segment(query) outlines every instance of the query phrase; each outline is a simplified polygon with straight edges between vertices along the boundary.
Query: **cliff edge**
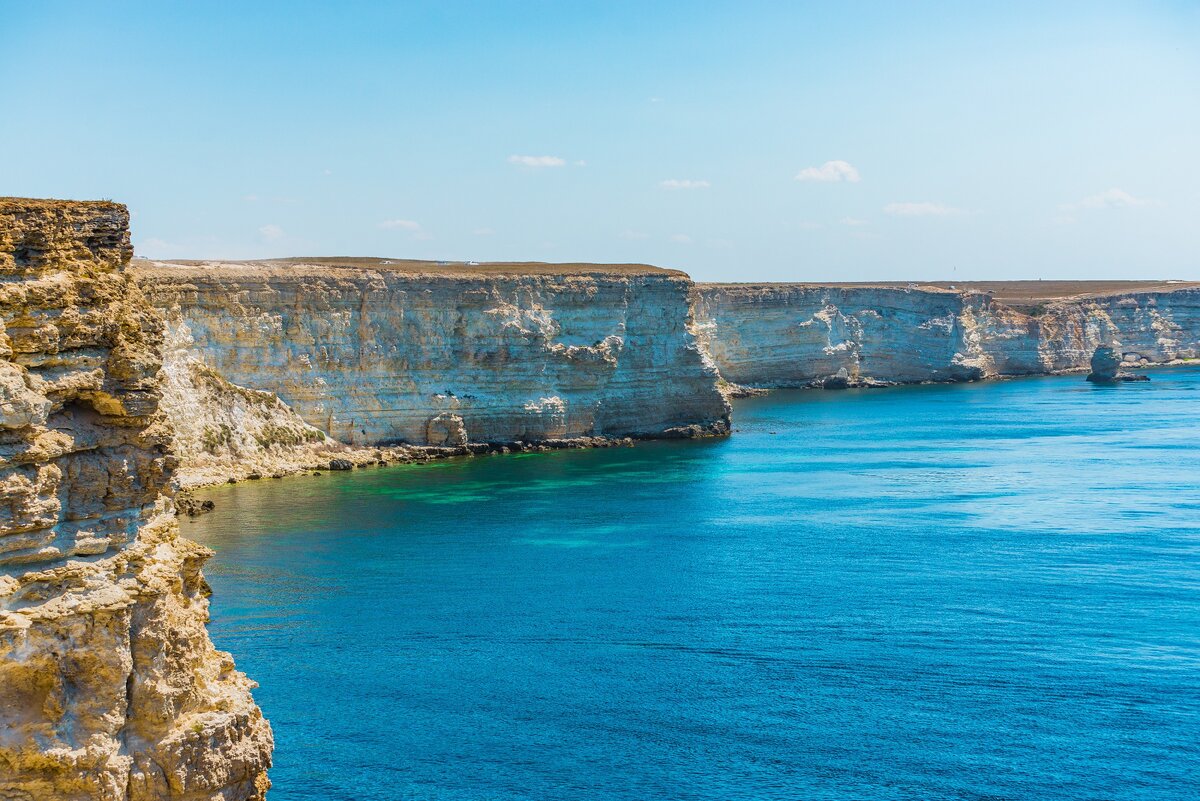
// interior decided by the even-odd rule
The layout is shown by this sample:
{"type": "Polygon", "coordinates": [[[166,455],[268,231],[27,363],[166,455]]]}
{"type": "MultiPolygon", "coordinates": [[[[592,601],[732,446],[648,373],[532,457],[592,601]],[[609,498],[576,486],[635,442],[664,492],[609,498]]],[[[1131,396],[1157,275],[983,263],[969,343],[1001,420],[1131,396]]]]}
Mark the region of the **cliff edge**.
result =
{"type": "Polygon", "coordinates": [[[159,408],[162,323],[125,269],[131,256],[126,208],[118,204],[0,198],[0,771],[0,798],[64,800],[263,799],[272,746],[271,731],[249,693],[254,684],[235,668],[231,656],[214,649],[206,630],[209,590],[199,571],[209,552],[179,536],[172,509],[171,486],[178,459],[170,450],[171,431],[159,408]]]}

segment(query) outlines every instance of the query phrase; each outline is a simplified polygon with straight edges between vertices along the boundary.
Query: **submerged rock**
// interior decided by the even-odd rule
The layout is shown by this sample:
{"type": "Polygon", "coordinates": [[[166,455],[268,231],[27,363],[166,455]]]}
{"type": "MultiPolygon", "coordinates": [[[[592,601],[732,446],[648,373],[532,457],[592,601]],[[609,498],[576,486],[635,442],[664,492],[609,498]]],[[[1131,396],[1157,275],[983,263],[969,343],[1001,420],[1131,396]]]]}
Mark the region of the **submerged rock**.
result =
{"type": "Polygon", "coordinates": [[[1091,371],[1086,380],[1093,383],[1107,383],[1149,381],[1149,376],[1120,370],[1121,358],[1112,346],[1098,346],[1091,357],[1091,371]]]}

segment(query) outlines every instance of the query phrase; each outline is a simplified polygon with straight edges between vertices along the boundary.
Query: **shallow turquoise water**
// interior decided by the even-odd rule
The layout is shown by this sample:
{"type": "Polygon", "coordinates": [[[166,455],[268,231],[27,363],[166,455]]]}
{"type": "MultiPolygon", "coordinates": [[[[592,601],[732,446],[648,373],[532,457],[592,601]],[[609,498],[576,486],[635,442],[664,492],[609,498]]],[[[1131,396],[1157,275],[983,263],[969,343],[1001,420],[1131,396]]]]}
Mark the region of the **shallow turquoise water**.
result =
{"type": "Polygon", "coordinates": [[[496,457],[248,484],[214,490],[218,510],[183,529],[218,552],[206,571],[214,590],[213,636],[262,687],[255,693],[277,734],[274,801],[305,799],[497,799],[1196,799],[1200,785],[1200,370],[1157,371],[1152,383],[1096,388],[1076,377],[870,391],[781,393],[736,404],[734,437],[723,442],[645,444],[634,448],[496,457]]]}

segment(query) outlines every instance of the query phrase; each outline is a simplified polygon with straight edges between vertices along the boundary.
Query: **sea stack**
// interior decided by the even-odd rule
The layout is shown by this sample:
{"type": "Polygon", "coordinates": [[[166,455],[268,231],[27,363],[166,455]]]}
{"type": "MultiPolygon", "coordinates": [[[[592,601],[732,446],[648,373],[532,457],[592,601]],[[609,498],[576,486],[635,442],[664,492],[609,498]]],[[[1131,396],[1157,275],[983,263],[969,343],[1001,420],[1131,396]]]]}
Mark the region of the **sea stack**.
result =
{"type": "Polygon", "coordinates": [[[113,202],[71,202],[0,198],[0,555],[0,797],[36,801],[261,800],[267,791],[272,732],[249,693],[255,684],[235,669],[231,655],[215,650],[207,632],[209,588],[199,570],[211,552],[179,536],[172,499],[177,458],[171,448],[171,429],[159,406],[163,324],[126,270],[131,254],[127,208],[113,202]]]}
{"type": "Polygon", "coordinates": [[[1108,383],[1149,381],[1149,377],[1144,375],[1120,370],[1121,359],[1116,350],[1111,346],[1098,346],[1091,357],[1091,371],[1086,380],[1093,383],[1108,383]]]}

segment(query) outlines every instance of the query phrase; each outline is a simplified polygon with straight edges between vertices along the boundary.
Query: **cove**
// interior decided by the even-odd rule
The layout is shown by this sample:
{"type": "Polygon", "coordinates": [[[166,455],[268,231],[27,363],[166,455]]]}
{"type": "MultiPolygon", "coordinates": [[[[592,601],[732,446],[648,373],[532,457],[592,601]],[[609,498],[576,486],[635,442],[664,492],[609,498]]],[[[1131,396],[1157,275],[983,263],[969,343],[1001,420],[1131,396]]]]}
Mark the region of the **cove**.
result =
{"type": "Polygon", "coordinates": [[[717,441],[649,443],[630,448],[489,457],[214,488],[216,511],[184,526],[184,534],[216,549],[205,573],[214,588],[211,635],[261,687],[254,693],[276,733],[273,799],[436,799],[440,801],[595,799],[1191,799],[1200,785],[1200,369],[1155,370],[1150,383],[1096,388],[1078,376],[842,392],[793,391],[735,402],[733,437],[717,441]]]}

